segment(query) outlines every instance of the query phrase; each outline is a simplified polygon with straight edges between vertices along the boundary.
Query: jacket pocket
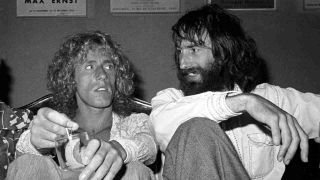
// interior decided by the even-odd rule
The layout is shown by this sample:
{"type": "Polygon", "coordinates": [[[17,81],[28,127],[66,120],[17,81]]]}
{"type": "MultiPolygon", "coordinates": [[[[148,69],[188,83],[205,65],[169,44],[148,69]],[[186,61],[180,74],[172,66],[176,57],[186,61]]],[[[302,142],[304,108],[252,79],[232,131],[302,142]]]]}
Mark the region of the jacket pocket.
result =
{"type": "Polygon", "coordinates": [[[267,136],[266,134],[260,133],[256,133],[254,134],[250,134],[246,136],[248,136],[249,152],[249,172],[250,176],[252,179],[264,177],[266,175],[273,169],[274,165],[274,149],[271,137],[267,136]]]}

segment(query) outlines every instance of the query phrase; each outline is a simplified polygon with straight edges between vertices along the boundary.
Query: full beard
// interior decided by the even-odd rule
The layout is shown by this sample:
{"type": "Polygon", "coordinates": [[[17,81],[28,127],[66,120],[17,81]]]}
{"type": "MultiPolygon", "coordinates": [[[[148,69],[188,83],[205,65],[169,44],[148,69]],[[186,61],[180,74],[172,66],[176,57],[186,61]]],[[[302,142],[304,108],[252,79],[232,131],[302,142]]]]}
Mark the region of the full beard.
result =
{"type": "Polygon", "coordinates": [[[180,82],[180,88],[183,92],[185,96],[193,95],[209,91],[222,91],[226,89],[223,76],[221,74],[221,68],[213,64],[212,64],[208,67],[204,69],[199,67],[195,67],[186,69],[179,69],[178,72],[178,78],[180,82]],[[198,81],[190,81],[188,78],[188,74],[191,72],[200,74],[202,80],[198,81]]]}

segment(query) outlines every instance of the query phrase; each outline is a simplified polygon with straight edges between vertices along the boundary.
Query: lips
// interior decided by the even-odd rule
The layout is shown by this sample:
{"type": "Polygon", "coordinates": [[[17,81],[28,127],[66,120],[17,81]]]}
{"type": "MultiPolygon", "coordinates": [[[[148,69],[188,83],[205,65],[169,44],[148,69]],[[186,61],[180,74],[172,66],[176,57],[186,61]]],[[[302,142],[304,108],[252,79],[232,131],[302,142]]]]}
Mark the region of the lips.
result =
{"type": "Polygon", "coordinates": [[[99,92],[104,92],[109,90],[109,87],[105,84],[97,84],[94,89],[94,91],[99,92]]]}
{"type": "Polygon", "coordinates": [[[185,80],[190,81],[198,81],[201,76],[201,71],[199,69],[195,68],[191,68],[187,69],[180,69],[179,72],[180,77],[183,77],[185,80]]]}

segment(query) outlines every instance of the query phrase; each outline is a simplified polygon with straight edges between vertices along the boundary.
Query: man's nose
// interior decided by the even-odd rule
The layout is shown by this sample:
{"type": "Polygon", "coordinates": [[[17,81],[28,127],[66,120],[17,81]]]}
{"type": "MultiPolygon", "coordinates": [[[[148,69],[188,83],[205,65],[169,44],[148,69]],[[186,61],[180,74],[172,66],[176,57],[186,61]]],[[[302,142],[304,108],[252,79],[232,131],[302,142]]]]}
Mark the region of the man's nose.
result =
{"type": "Polygon", "coordinates": [[[95,71],[97,79],[102,80],[106,79],[107,75],[103,67],[102,66],[98,66],[100,67],[97,67],[96,72],[95,71]]]}
{"type": "Polygon", "coordinates": [[[192,57],[191,57],[187,54],[186,53],[182,53],[179,58],[181,60],[179,60],[180,62],[179,63],[180,69],[187,69],[191,67],[192,67],[192,57]]]}

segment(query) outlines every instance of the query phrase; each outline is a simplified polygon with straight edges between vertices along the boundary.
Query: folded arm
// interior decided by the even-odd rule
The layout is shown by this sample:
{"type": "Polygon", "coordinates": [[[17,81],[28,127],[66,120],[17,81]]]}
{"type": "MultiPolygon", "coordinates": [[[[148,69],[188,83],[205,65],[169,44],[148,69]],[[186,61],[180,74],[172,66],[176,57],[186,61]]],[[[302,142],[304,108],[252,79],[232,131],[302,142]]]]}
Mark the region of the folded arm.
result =
{"type": "Polygon", "coordinates": [[[156,137],[159,142],[161,150],[164,151],[175,131],[180,124],[194,117],[205,117],[216,121],[216,123],[239,114],[236,113],[246,112],[251,115],[254,119],[267,125],[271,128],[273,141],[275,145],[280,145],[280,142],[282,142],[280,150],[278,154],[278,160],[280,161],[284,159],[286,163],[292,158],[299,144],[302,151],[302,157],[303,161],[307,161],[308,149],[308,144],[307,137],[295,118],[269,101],[259,96],[252,94],[238,94],[229,96],[231,92],[215,93],[217,92],[208,92],[192,96],[183,97],[182,92],[171,88],[158,93],[156,97],[152,99],[152,104],[153,110],[151,114],[151,121],[156,133],[156,137]],[[217,116],[212,117],[211,115],[216,113],[220,114],[221,117],[217,116]],[[228,111],[221,111],[221,109],[228,109],[228,111]]]}

